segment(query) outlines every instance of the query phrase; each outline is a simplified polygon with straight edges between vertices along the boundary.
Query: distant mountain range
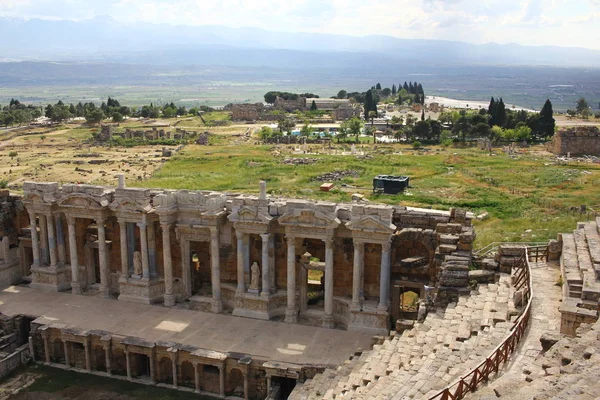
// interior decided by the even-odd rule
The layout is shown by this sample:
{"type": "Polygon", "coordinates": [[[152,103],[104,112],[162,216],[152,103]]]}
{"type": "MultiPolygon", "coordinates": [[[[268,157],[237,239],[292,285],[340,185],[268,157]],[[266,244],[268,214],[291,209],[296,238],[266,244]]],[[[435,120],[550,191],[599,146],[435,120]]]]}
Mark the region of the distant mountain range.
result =
{"type": "Polygon", "coordinates": [[[98,17],[88,20],[80,21],[0,18],[0,61],[36,60],[45,61],[108,61],[131,64],[176,65],[221,65],[257,67],[266,66],[277,68],[328,68],[361,69],[385,64],[389,67],[399,63],[414,63],[423,66],[500,65],[510,66],[529,65],[576,67],[598,67],[600,63],[600,51],[573,47],[535,46],[523,46],[515,44],[489,44],[479,45],[452,41],[403,39],[387,36],[368,36],[360,37],[326,34],[272,32],[256,28],[232,28],[221,26],[176,26],[164,24],[125,24],[108,17],[98,17]]]}

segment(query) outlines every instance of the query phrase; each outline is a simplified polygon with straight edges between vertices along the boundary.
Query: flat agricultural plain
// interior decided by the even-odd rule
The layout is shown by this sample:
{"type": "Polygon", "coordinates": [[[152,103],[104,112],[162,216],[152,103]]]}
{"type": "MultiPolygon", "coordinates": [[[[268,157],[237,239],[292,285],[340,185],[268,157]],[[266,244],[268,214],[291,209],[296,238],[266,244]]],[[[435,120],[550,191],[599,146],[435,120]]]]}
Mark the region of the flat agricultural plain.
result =
{"type": "MultiPolygon", "coordinates": [[[[544,241],[556,237],[557,233],[570,231],[577,221],[593,218],[600,209],[600,165],[589,159],[560,159],[547,152],[542,144],[529,147],[517,147],[511,155],[501,147],[494,148],[491,154],[475,147],[460,148],[436,146],[414,149],[408,144],[372,144],[372,138],[364,137],[352,153],[350,143],[295,145],[262,145],[255,133],[261,125],[231,124],[220,127],[205,127],[198,117],[180,120],[164,120],[185,129],[210,132],[210,145],[187,144],[170,157],[162,157],[163,146],[175,151],[175,146],[151,145],[120,147],[96,144],[91,140],[98,127],[81,124],[68,124],[52,127],[0,131],[0,174],[13,192],[18,193],[25,180],[116,185],[116,173],[125,173],[128,186],[213,190],[235,193],[258,193],[258,180],[266,180],[269,193],[276,196],[317,199],[340,202],[350,202],[353,193],[359,193],[372,202],[444,209],[455,207],[465,208],[477,215],[487,213],[487,218],[474,221],[477,234],[476,249],[496,241],[544,241]],[[409,175],[411,186],[406,192],[396,195],[373,194],[372,180],[377,174],[409,175]],[[334,182],[335,188],[329,192],[321,192],[318,187],[325,182],[334,182]],[[583,215],[580,211],[582,204],[586,206],[583,215]]],[[[118,129],[140,126],[140,121],[122,123],[118,129]]],[[[226,118],[225,112],[212,115],[213,120],[226,118]]]]}

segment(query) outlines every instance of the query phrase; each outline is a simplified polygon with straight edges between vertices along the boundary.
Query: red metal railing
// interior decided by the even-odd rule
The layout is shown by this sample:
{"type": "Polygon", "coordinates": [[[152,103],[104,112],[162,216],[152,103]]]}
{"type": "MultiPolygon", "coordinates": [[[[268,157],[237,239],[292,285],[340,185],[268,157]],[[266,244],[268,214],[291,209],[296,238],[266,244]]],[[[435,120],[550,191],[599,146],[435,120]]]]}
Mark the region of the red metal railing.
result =
{"type": "MultiPolygon", "coordinates": [[[[530,319],[533,293],[529,263],[529,258],[530,248],[524,248],[524,253],[517,263],[514,268],[516,272],[514,282],[515,291],[523,290],[523,302],[527,304],[520,314],[507,337],[494,350],[484,361],[466,375],[461,378],[432,397],[429,400],[459,400],[464,398],[467,393],[475,391],[480,383],[488,381],[491,375],[497,373],[503,363],[507,362],[511,354],[515,351],[527,328],[530,319]]],[[[547,257],[547,246],[545,252],[542,246],[536,246],[531,248],[532,256],[537,261],[547,257]]]]}

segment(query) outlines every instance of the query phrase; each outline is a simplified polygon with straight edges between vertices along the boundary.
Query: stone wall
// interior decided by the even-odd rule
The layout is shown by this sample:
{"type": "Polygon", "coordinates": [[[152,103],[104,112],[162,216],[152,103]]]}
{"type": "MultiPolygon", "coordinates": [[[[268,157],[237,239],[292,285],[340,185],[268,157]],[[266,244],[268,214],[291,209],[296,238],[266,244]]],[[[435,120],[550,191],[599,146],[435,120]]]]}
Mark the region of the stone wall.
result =
{"type": "Polygon", "coordinates": [[[260,119],[262,114],[264,110],[264,105],[261,103],[257,103],[253,104],[233,104],[231,108],[233,121],[256,121],[260,119]]]}
{"type": "Polygon", "coordinates": [[[548,149],[554,154],[559,155],[566,155],[570,153],[571,156],[576,156],[589,155],[600,156],[600,130],[594,126],[579,126],[577,127],[569,127],[560,129],[553,137],[548,149]]]}

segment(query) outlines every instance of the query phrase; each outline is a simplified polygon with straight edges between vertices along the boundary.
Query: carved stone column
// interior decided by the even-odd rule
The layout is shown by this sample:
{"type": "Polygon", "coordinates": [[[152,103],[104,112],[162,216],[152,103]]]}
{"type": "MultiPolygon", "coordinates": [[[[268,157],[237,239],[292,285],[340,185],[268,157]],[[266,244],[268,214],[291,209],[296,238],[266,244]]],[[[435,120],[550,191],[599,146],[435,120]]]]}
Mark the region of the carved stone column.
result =
{"type": "Polygon", "coordinates": [[[64,232],[62,219],[59,214],[55,215],[56,231],[56,237],[58,253],[58,259],[59,265],[64,266],[66,265],[66,253],[64,237],[64,232]]]}
{"type": "Polygon", "coordinates": [[[71,367],[70,362],[70,356],[69,352],[68,341],[62,339],[64,349],[65,357],[65,365],[69,368],[71,367]]]}
{"type": "Polygon", "coordinates": [[[223,306],[221,296],[220,267],[220,258],[219,254],[220,250],[218,227],[210,227],[211,239],[210,245],[211,265],[211,272],[212,294],[212,312],[217,313],[221,313],[223,310],[223,306]]]}
{"type": "Polygon", "coordinates": [[[79,277],[79,270],[77,249],[77,245],[75,224],[76,220],[75,217],[69,216],[67,218],[68,227],[69,245],[70,260],[72,280],[71,285],[73,295],[74,294],[81,294],[81,285],[79,277]]]}
{"type": "Polygon", "coordinates": [[[105,355],[105,359],[106,369],[108,374],[111,374],[111,355],[110,342],[105,342],[104,345],[105,355]]]}
{"type": "Polygon", "coordinates": [[[204,367],[198,363],[194,363],[195,381],[195,392],[198,393],[201,391],[200,369],[204,367]]]}
{"type": "Polygon", "coordinates": [[[152,349],[150,355],[147,357],[149,358],[150,374],[151,381],[152,383],[156,383],[156,373],[155,358],[154,349],[152,349]]]}
{"type": "Polygon", "coordinates": [[[269,247],[270,233],[261,234],[262,246],[262,288],[261,297],[268,297],[271,291],[270,284],[270,272],[269,251],[269,247]]]}
{"type": "Polygon", "coordinates": [[[128,254],[127,231],[127,222],[123,219],[119,219],[118,221],[120,232],[120,247],[121,269],[121,274],[120,279],[125,280],[129,279],[129,267],[128,254]]]}
{"type": "Polygon", "coordinates": [[[40,265],[47,266],[49,261],[48,254],[48,229],[46,220],[46,216],[43,214],[39,214],[40,239],[40,265]]]}
{"type": "Polygon", "coordinates": [[[105,218],[101,217],[96,219],[96,223],[98,228],[98,236],[99,256],[100,278],[100,293],[103,297],[108,298],[109,296],[109,283],[108,258],[106,244],[106,236],[104,222],[105,224],[105,218]]]}
{"type": "Polygon", "coordinates": [[[354,246],[353,274],[352,299],[352,308],[359,308],[361,293],[363,273],[362,272],[364,268],[364,242],[355,239],[353,240],[354,246]]]}
{"type": "Polygon", "coordinates": [[[40,264],[40,250],[37,226],[36,214],[30,211],[29,213],[31,233],[32,242],[33,260],[33,265],[31,266],[38,267],[40,264]]]}
{"type": "Polygon", "coordinates": [[[136,224],[140,230],[140,242],[141,246],[140,247],[141,251],[142,263],[142,280],[149,280],[150,277],[149,272],[149,260],[148,253],[147,230],[147,222],[141,222],[136,224]]]}
{"type": "Polygon", "coordinates": [[[237,293],[246,293],[245,276],[245,253],[244,238],[245,234],[242,232],[236,231],[237,245],[237,293]]]}
{"type": "Polygon", "coordinates": [[[156,257],[156,227],[154,222],[150,222],[147,227],[148,253],[148,257],[149,273],[148,277],[151,279],[155,277],[157,273],[156,262],[157,262],[156,257]]]}
{"type": "Polygon", "coordinates": [[[85,359],[86,370],[91,371],[91,364],[90,349],[90,345],[89,340],[86,340],[84,343],[85,359]]]}
{"type": "Polygon", "coordinates": [[[56,233],[54,223],[54,217],[51,213],[46,219],[47,229],[48,243],[50,259],[50,267],[55,268],[57,267],[57,254],[56,233]]]}
{"type": "Polygon", "coordinates": [[[171,360],[172,362],[172,368],[173,382],[173,386],[177,387],[178,386],[177,369],[177,353],[174,353],[171,360]]]}
{"type": "Polygon", "coordinates": [[[219,368],[219,378],[220,396],[223,397],[225,396],[225,366],[223,365],[221,365],[217,368],[219,368]]]}
{"type": "Polygon", "coordinates": [[[48,335],[48,331],[44,330],[43,329],[42,334],[44,345],[44,350],[46,363],[49,364],[51,363],[50,350],[50,345],[48,335]]]}
{"type": "Polygon", "coordinates": [[[132,379],[131,367],[130,358],[130,354],[128,350],[127,349],[123,352],[125,352],[126,358],[126,367],[128,381],[132,379]]]}
{"type": "Polygon", "coordinates": [[[243,374],[244,382],[244,400],[248,400],[249,398],[249,389],[248,374],[246,370],[243,374]]]}
{"type": "Polygon", "coordinates": [[[325,295],[324,314],[322,326],[326,328],[334,328],[333,305],[333,266],[334,262],[333,257],[333,238],[328,238],[324,240],[326,248],[325,261],[325,295]]]}
{"type": "Polygon", "coordinates": [[[296,260],[295,237],[291,236],[288,236],[287,241],[287,306],[285,314],[285,322],[290,323],[297,323],[296,295],[296,260]]]}
{"type": "Polygon", "coordinates": [[[377,308],[380,311],[387,311],[389,304],[389,296],[391,273],[391,263],[390,259],[391,241],[388,241],[382,244],[381,266],[380,279],[380,295],[379,304],[377,308]]]}
{"type": "Polygon", "coordinates": [[[171,243],[170,234],[171,224],[161,224],[162,233],[163,253],[164,274],[165,286],[164,302],[165,306],[175,306],[175,297],[173,293],[173,273],[171,251],[171,243]]]}
{"type": "Polygon", "coordinates": [[[190,241],[182,238],[180,240],[180,245],[182,269],[182,276],[184,291],[186,297],[190,297],[192,294],[192,288],[190,264],[191,263],[190,254],[190,241]]]}

